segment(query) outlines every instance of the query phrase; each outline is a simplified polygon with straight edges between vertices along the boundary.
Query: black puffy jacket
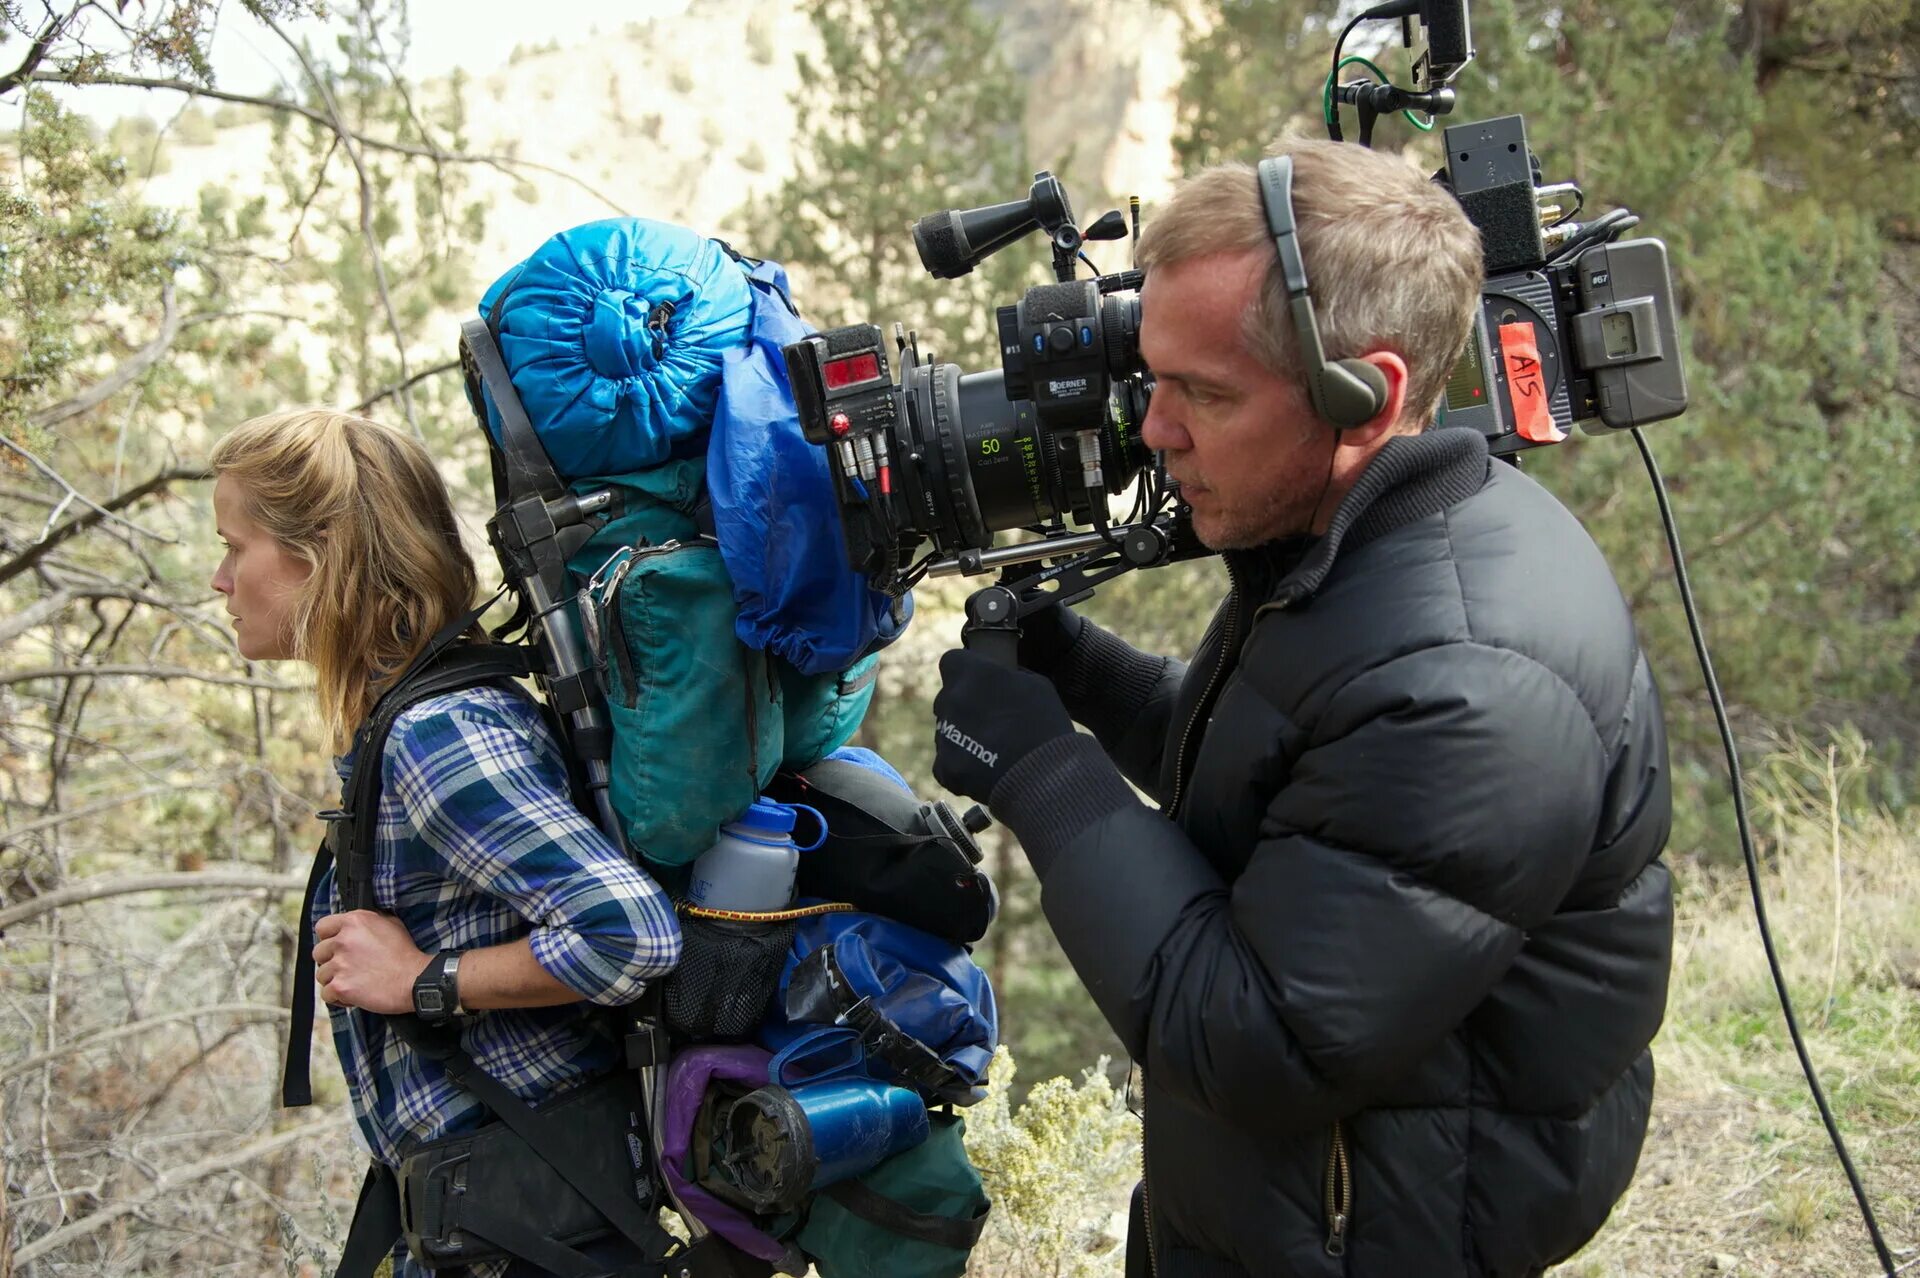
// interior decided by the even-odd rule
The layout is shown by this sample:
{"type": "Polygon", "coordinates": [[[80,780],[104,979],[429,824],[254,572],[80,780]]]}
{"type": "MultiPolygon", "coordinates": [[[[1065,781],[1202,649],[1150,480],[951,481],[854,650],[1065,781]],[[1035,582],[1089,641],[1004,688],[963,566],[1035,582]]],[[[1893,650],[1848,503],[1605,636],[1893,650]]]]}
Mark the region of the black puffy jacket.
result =
{"type": "Polygon", "coordinates": [[[1663,1015],[1671,950],[1671,882],[1659,857],[1670,826],[1669,776],[1659,698],[1616,583],[1580,524],[1544,490],[1488,453],[1479,433],[1457,429],[1389,441],[1342,504],[1323,539],[1227,556],[1234,587],[1190,667],[1144,655],[1088,624],[1050,672],[1074,716],[1096,733],[1055,739],[1019,763],[993,790],[992,808],[1022,840],[1042,881],[1044,910],[1080,977],[1146,1075],[1146,1192],[1158,1275],[1236,1273],[1272,1278],[1520,1278],[1571,1254],[1595,1232],[1632,1177],[1648,1120],[1653,1071],[1648,1045],[1663,1015]],[[1162,804],[1141,804],[1114,766],[1162,804]]]}

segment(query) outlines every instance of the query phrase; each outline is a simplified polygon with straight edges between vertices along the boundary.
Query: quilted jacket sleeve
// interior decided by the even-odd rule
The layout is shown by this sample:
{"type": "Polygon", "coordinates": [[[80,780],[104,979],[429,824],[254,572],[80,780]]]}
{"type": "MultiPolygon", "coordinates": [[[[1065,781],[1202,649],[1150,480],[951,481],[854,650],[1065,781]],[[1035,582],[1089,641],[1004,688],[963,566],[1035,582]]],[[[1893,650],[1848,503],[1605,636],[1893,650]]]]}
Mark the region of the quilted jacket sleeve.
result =
{"type": "Polygon", "coordinates": [[[1143,652],[1091,621],[1079,620],[1073,643],[1045,673],[1052,679],[1069,714],[1093,733],[1123,774],[1145,792],[1154,793],[1159,785],[1164,745],[1174,705],[1187,666],[1182,661],[1143,652]]]}
{"type": "Polygon", "coordinates": [[[1120,1038],[1165,1090],[1216,1113],[1275,1134],[1318,1126],[1357,1108],[1464,1019],[1512,963],[1529,928],[1550,916],[1593,845],[1606,771],[1606,751],[1575,692],[1545,667],[1510,651],[1461,642],[1414,652],[1361,673],[1333,695],[1267,810],[1260,839],[1239,879],[1227,884],[1178,826],[1126,793],[1111,765],[1088,738],[1062,739],[1023,761],[995,791],[994,810],[1021,837],[1043,881],[1043,906],[1074,966],[1120,1038]]]}

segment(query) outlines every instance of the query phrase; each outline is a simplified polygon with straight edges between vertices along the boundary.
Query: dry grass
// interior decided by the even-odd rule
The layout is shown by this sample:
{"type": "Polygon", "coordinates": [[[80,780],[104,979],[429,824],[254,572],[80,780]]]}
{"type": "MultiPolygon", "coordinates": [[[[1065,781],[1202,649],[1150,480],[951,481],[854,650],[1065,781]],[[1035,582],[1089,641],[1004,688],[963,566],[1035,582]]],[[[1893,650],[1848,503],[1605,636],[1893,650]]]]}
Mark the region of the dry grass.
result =
{"type": "MultiPolygon", "coordinates": [[[[1680,916],[1668,1017],[1655,1049],[1659,1070],[1653,1126],[1635,1183],[1599,1237],[1554,1278],[1663,1278],[1707,1274],[1866,1278],[1881,1271],[1797,1063],[1768,975],[1743,876],[1710,876],[1680,867],[1680,916]]],[[[1898,1264],[1920,1274],[1920,818],[1900,821],[1864,808],[1856,798],[1870,764],[1862,742],[1844,738],[1823,749],[1792,741],[1760,770],[1755,783],[1769,920],[1811,1054],[1898,1264]]]]}

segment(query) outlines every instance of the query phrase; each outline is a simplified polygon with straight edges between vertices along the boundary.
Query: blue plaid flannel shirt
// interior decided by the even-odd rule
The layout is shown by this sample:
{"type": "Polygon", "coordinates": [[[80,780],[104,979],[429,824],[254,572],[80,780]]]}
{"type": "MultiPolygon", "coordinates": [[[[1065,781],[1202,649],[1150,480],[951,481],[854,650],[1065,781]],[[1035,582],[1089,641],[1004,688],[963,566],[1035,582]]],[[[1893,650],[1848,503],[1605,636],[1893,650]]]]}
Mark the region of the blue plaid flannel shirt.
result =
{"type": "MultiPolygon", "coordinates": [[[[372,884],[378,909],[398,916],[422,951],[470,950],[528,938],[539,965],[590,1003],[617,1006],[637,999],[647,982],[673,969],[682,943],[671,901],[653,880],[620,853],[572,803],[561,749],[538,710],[524,695],[484,686],[428,699],[402,712],[386,742],[372,884]]],[[[332,1006],[333,1035],[360,1129],[378,1160],[392,1167],[416,1144],[475,1128],[486,1115],[472,1095],[448,1080],[440,1063],[418,1056],[388,1030],[382,1015],[332,1006]]],[[[461,1044],[479,1065],[524,1100],[535,1102],[616,1067],[621,1048],[591,1023],[585,1007],[578,1005],[489,1011],[466,1022],[461,1044]]],[[[317,886],[314,916],[342,909],[331,872],[317,886]]],[[[344,779],[351,760],[337,762],[344,779]]]]}

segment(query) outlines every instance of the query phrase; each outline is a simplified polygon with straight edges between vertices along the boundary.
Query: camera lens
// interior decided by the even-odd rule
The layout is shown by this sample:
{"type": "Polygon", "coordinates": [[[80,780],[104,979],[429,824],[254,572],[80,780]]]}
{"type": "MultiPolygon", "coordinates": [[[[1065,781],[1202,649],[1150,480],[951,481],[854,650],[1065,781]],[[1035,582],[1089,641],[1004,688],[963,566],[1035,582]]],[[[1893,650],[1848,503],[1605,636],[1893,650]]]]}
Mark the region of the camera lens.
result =
{"type": "Polygon", "coordinates": [[[1139,292],[1107,294],[1101,301],[1101,325],[1109,374],[1117,380],[1126,378],[1142,369],[1139,351],[1139,337],[1141,310],[1139,292]]]}
{"type": "MultiPolygon", "coordinates": [[[[1095,499],[1082,489],[1077,455],[1072,456],[1071,437],[1040,427],[1032,400],[1008,400],[1004,375],[998,371],[962,375],[955,365],[920,366],[906,370],[901,386],[907,410],[898,423],[904,434],[895,452],[908,463],[899,469],[904,508],[913,526],[944,555],[990,546],[995,532],[1041,524],[1058,517],[1087,521],[1095,499]]],[[[1152,460],[1138,434],[1145,394],[1128,381],[1098,428],[1100,461],[1106,493],[1118,493],[1152,460]]]]}
{"type": "Polygon", "coordinates": [[[1031,400],[1008,401],[1002,373],[995,371],[961,376],[958,387],[959,428],[966,465],[985,529],[1008,529],[1042,522],[1056,513],[1042,476],[1050,451],[1045,433],[1039,430],[1031,400]]]}

